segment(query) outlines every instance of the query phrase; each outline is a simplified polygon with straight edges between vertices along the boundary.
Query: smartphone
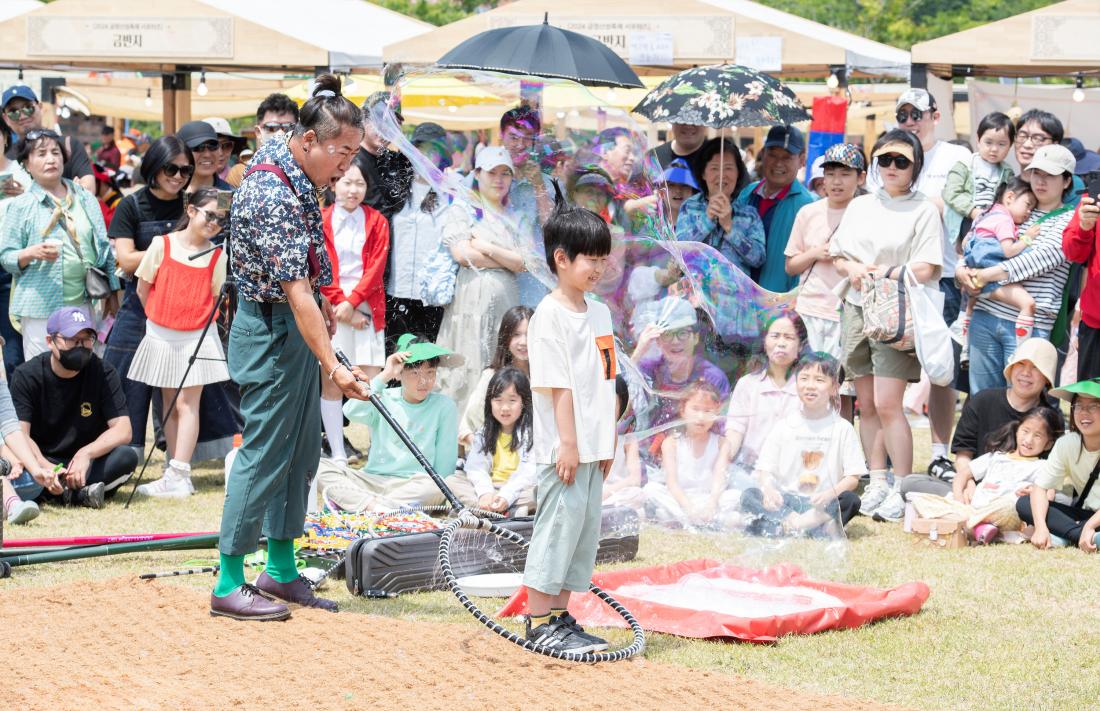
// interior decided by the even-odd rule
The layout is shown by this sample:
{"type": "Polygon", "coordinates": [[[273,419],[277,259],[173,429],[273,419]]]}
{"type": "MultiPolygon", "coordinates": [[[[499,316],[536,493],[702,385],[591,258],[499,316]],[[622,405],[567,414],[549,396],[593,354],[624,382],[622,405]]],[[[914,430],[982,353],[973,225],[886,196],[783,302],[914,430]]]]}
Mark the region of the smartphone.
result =
{"type": "Polygon", "coordinates": [[[1096,177],[1090,182],[1086,188],[1086,193],[1095,200],[1100,201],[1100,177],[1096,177]]]}

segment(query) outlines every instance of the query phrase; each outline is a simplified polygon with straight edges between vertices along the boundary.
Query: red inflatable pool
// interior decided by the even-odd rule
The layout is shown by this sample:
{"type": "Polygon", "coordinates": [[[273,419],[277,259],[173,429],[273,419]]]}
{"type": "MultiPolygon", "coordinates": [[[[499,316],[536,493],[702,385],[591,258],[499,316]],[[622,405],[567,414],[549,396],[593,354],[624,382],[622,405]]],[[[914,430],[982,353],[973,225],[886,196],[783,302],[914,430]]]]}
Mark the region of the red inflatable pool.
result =
{"type": "MultiPolygon", "coordinates": [[[[647,630],[697,638],[732,638],[746,641],[771,642],[790,634],[810,634],[827,630],[854,628],[879,619],[917,613],[931,593],[927,585],[918,581],[887,590],[809,579],[794,565],[780,565],[762,570],[750,569],[702,559],[661,566],[596,573],[592,581],[622,603],[647,630]]],[[[626,627],[619,616],[590,593],[572,596],[570,611],[583,625],[626,627]]],[[[498,614],[512,616],[526,613],[526,590],[522,587],[498,614]]]]}

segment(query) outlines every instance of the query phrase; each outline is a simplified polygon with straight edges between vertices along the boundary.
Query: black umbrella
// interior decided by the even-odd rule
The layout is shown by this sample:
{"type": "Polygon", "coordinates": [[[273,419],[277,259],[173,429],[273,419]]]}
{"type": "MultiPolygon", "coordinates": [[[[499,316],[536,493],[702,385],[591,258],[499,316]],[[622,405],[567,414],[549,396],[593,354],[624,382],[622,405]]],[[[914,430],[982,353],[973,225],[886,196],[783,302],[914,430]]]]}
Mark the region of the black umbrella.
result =
{"type": "Polygon", "coordinates": [[[626,88],[645,88],[636,73],[614,52],[598,41],[581,34],[548,25],[548,17],[544,17],[544,24],[500,28],[486,31],[469,38],[444,55],[435,65],[443,68],[494,71],[503,73],[567,79],[589,86],[604,86],[626,88]]]}

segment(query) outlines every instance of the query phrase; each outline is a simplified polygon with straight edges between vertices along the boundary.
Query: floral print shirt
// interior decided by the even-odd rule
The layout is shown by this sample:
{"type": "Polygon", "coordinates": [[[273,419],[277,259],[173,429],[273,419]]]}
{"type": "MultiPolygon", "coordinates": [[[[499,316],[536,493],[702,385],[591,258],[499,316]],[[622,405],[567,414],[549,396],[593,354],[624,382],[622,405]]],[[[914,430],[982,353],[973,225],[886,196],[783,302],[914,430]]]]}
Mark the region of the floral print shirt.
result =
{"type": "Polygon", "coordinates": [[[266,171],[255,171],[244,180],[234,195],[230,225],[232,264],[241,298],[261,302],[285,302],[287,297],[280,285],[280,281],[292,281],[309,277],[312,288],[332,283],[331,265],[326,252],[322,215],[315,187],[291,155],[287,140],[267,140],[252,161],[252,165],[272,164],[282,169],[290,184],[289,188],[277,174],[266,171]]]}
{"type": "Polygon", "coordinates": [[[676,222],[676,240],[701,242],[714,248],[745,273],[749,274],[751,269],[760,267],[765,261],[765,236],[763,224],[756,209],[744,205],[734,203],[730,231],[726,232],[722,227],[707,216],[707,202],[701,193],[696,193],[682,204],[676,222]]]}

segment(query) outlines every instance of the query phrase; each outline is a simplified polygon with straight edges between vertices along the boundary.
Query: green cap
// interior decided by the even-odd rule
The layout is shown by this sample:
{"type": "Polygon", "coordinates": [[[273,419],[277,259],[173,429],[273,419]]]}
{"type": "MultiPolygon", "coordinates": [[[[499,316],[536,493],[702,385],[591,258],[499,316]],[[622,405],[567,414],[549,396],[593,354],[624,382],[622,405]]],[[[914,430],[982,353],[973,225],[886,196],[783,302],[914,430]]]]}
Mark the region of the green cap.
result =
{"type": "Polygon", "coordinates": [[[1100,378],[1092,378],[1061,387],[1050,391],[1050,395],[1068,401],[1072,401],[1074,395],[1081,395],[1093,398],[1100,399],[1100,378]]]}
{"type": "Polygon", "coordinates": [[[441,365],[449,367],[457,366],[464,363],[464,357],[431,342],[413,342],[416,338],[414,334],[406,333],[399,337],[396,346],[396,352],[407,352],[411,354],[405,361],[406,366],[435,358],[439,358],[441,365]]]}

